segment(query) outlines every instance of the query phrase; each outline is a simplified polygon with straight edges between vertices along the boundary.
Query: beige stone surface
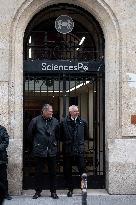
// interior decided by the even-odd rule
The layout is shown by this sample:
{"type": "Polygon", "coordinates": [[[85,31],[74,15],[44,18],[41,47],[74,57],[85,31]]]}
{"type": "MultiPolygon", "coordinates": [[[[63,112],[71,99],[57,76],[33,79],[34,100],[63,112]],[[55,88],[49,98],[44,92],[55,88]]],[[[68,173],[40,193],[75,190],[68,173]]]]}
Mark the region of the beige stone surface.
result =
{"type": "Polygon", "coordinates": [[[8,109],[9,104],[8,97],[8,82],[0,82],[0,124],[6,127],[8,131],[9,126],[8,111],[9,107],[8,109]]]}
{"type": "Polygon", "coordinates": [[[114,142],[114,143],[109,142],[109,154],[108,158],[109,162],[108,161],[109,171],[108,175],[109,175],[108,184],[109,182],[107,189],[108,187],[108,192],[111,194],[136,194],[136,169],[136,139],[116,139],[114,142]]]}
{"type": "Polygon", "coordinates": [[[9,155],[8,162],[8,176],[9,192],[12,194],[20,195],[22,191],[22,182],[23,178],[22,168],[23,164],[22,159],[22,149],[23,143],[22,139],[19,140],[11,139],[9,144],[8,151],[8,157],[9,155]]]}
{"type": "Polygon", "coordinates": [[[122,83],[123,91],[123,95],[122,102],[123,106],[122,115],[122,135],[127,137],[132,136],[136,137],[136,125],[132,124],[131,123],[131,115],[136,115],[136,78],[136,74],[132,73],[128,73],[127,77],[128,76],[130,76],[131,80],[128,79],[128,81],[122,83]],[[129,101],[128,99],[129,97],[129,101]]]}
{"type": "MultiPolygon", "coordinates": [[[[3,68],[1,69],[0,70],[1,70],[0,75],[0,81],[6,81],[4,80],[8,81],[8,74],[9,76],[8,69],[8,65],[9,61],[8,63],[9,57],[8,55],[9,49],[4,48],[3,45],[3,44],[7,44],[5,43],[7,42],[3,41],[4,42],[0,41],[0,68],[3,68]]],[[[6,46],[9,47],[9,45],[6,46]]]]}

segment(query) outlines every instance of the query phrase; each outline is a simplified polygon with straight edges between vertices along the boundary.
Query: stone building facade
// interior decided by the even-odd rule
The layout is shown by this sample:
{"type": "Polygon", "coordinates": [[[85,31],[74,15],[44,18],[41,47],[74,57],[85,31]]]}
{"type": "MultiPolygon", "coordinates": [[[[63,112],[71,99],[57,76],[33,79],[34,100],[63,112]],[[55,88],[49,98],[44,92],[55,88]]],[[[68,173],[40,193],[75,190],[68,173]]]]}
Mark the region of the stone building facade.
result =
{"type": "Polygon", "coordinates": [[[135,24],[136,20],[136,0],[122,0],[118,1],[114,0],[77,0],[73,1],[69,0],[64,1],[60,0],[1,0],[0,13],[0,97],[0,121],[2,125],[6,126],[10,135],[10,145],[8,150],[9,156],[8,175],[10,192],[13,194],[21,194],[22,190],[23,168],[23,41],[25,30],[32,18],[43,9],[54,4],[65,3],[78,6],[89,12],[99,23],[104,34],[105,42],[105,164],[106,170],[105,187],[109,194],[136,194],[136,110],[136,71],[135,67],[136,63],[136,28],[135,24]]]}

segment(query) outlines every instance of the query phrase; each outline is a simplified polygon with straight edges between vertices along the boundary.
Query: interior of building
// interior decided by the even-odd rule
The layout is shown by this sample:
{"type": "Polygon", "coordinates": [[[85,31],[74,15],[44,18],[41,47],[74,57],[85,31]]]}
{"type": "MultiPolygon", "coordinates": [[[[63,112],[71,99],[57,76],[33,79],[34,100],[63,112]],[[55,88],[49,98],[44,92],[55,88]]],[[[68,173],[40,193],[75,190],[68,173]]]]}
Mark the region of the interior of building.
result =
{"type": "MultiPolygon", "coordinates": [[[[68,4],[58,4],[46,8],[35,15],[28,25],[25,32],[24,39],[24,98],[23,102],[24,116],[24,140],[23,175],[23,189],[28,189],[33,188],[33,182],[35,170],[35,162],[29,151],[29,146],[27,138],[27,129],[31,119],[40,114],[41,110],[43,104],[48,103],[53,105],[54,115],[60,122],[68,113],[68,107],[73,104],[78,106],[81,117],[85,119],[88,123],[89,136],[85,140],[85,156],[86,170],[88,177],[88,188],[105,188],[105,166],[104,137],[105,115],[104,98],[105,94],[104,55],[104,50],[105,46],[104,41],[104,36],[101,28],[97,20],[89,13],[85,10],[77,6],[68,4]],[[71,17],[73,24],[72,32],[64,33],[58,32],[55,26],[55,21],[60,16],[67,16],[71,17]],[[88,70],[78,70],[79,62],[81,66],[84,63],[88,65],[88,70]],[[74,70],[67,70],[67,67],[63,67],[68,64],[69,65],[75,65],[74,70]],[[41,73],[38,69],[38,63],[44,66],[41,73]]],[[[62,143],[58,142],[58,149],[57,172],[57,183],[58,189],[62,189],[64,187],[63,172],[63,166],[62,143]]],[[[74,184],[75,188],[79,187],[78,171],[73,161],[73,168],[74,184]]],[[[61,22],[59,27],[69,27],[70,23],[64,21],[65,25],[61,22]]],[[[45,180],[48,181],[47,170],[45,166],[45,180]]],[[[44,183],[45,189],[48,189],[48,183],[44,183]]]]}

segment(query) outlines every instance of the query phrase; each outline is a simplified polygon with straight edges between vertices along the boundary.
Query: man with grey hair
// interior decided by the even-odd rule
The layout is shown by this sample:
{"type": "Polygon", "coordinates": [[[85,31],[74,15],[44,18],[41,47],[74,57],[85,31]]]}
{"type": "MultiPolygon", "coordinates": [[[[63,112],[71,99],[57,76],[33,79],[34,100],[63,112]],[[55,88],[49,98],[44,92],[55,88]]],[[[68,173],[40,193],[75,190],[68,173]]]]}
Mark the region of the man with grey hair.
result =
{"type": "Polygon", "coordinates": [[[59,124],[57,119],[52,116],[53,114],[53,109],[51,105],[47,104],[46,104],[42,107],[42,111],[40,115],[32,119],[29,125],[28,130],[28,134],[29,140],[31,140],[33,146],[32,151],[34,158],[35,156],[36,164],[35,187],[35,189],[36,193],[34,194],[33,199],[36,199],[41,196],[42,189],[43,175],[43,171],[45,163],[46,161],[47,163],[49,172],[50,180],[50,188],[51,196],[53,199],[57,199],[58,197],[56,193],[56,165],[57,145],[57,141],[59,137],[59,124]]]}
{"type": "Polygon", "coordinates": [[[80,118],[78,108],[78,106],[74,105],[73,105],[69,107],[69,115],[66,117],[64,119],[61,123],[61,137],[63,142],[63,146],[64,164],[64,173],[68,189],[69,190],[67,194],[68,197],[72,197],[73,192],[72,173],[72,160],[73,162],[73,159],[76,164],[77,165],[80,176],[85,172],[84,159],[84,140],[87,136],[88,131],[87,128],[87,122],[80,118]]]}

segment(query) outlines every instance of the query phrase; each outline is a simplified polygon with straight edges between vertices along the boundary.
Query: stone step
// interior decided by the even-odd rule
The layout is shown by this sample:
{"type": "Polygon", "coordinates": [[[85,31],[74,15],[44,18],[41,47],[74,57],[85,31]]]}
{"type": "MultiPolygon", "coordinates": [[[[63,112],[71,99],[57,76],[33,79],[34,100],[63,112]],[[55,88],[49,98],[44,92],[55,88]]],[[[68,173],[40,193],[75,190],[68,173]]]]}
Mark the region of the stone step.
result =
{"type": "MultiPolygon", "coordinates": [[[[48,191],[47,190],[42,192],[42,197],[41,197],[37,199],[32,199],[32,195],[34,194],[34,190],[30,190],[26,191],[23,191],[23,195],[19,196],[13,196],[13,199],[10,201],[5,200],[4,205],[48,205],[83,205],[82,202],[81,190],[74,190],[74,192],[73,197],[68,198],[66,195],[67,191],[65,190],[61,190],[57,191],[58,195],[59,195],[59,199],[55,200],[50,197],[50,192],[48,191]]],[[[110,195],[105,191],[107,190],[88,190],[87,203],[86,205],[136,205],[136,195],[110,195]]]]}

